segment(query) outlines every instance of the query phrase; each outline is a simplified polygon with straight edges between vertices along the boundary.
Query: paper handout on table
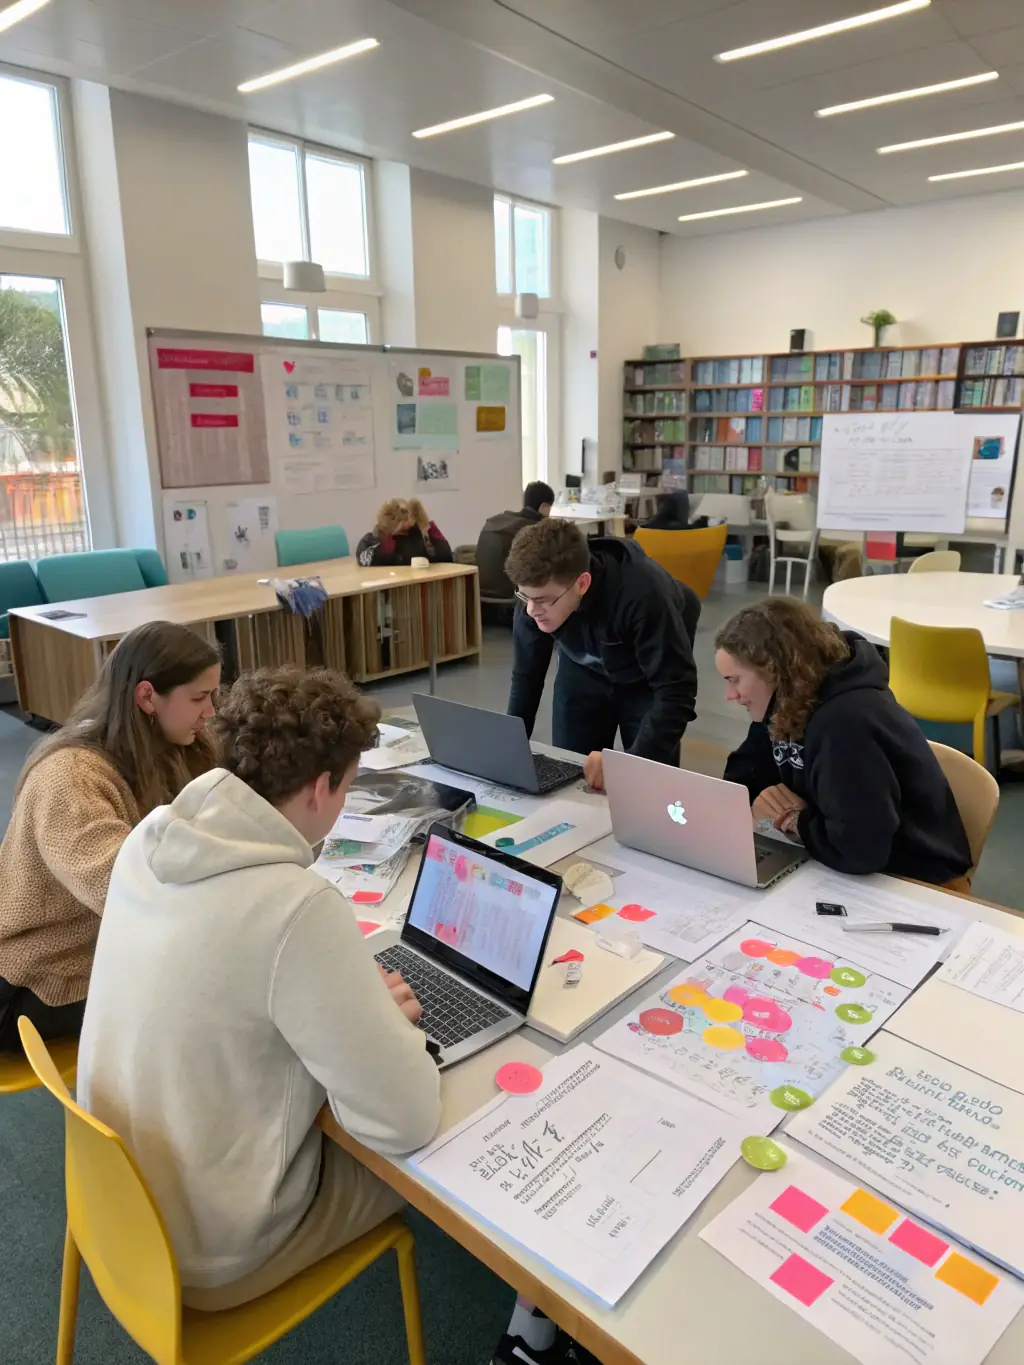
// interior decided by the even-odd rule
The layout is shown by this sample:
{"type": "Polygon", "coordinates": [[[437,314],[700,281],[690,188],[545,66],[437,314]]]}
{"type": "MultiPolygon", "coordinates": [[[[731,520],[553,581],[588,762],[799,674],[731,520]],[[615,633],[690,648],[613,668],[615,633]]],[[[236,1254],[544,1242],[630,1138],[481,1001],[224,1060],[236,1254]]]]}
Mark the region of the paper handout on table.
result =
{"type": "Polygon", "coordinates": [[[788,1111],[806,1107],[847,1065],[846,1050],[861,1047],[906,997],[907,989],[863,969],[847,958],[825,957],[809,945],[749,922],[601,1035],[595,1046],[701,1097],[732,1115],[746,1116],[749,1131],[771,1131],[788,1111]]]}
{"type": "MultiPolygon", "coordinates": [[[[745,1274],[864,1365],[980,1365],[1024,1304],[1024,1288],[950,1239],[940,1237],[875,1194],[790,1147],[787,1162],[781,1171],[763,1174],[700,1232],[700,1237],[745,1274]]],[[[790,1351],[767,1349],[765,1360],[789,1359],[790,1351]]],[[[825,1361],[830,1357],[824,1348],[803,1358],[825,1361]]]]}
{"type": "Polygon", "coordinates": [[[499,1097],[410,1159],[420,1172],[501,1231],[549,1263],[555,1271],[608,1304],[615,1304],[738,1159],[743,1129],[722,1114],[580,1044],[545,1065],[542,1088],[528,1095],[499,1097]]]}
{"type": "Polygon", "coordinates": [[[1000,928],[975,921],[968,929],[937,975],[937,979],[955,986],[996,1004],[1024,1013],[1024,937],[1017,937],[1000,928]]]}
{"type": "Polygon", "coordinates": [[[499,785],[488,780],[457,772],[435,763],[425,762],[408,768],[410,775],[421,777],[433,782],[452,783],[473,793],[479,807],[489,807],[504,810],[523,818],[540,811],[546,804],[547,798],[537,796],[499,785]]]}
{"type": "Polygon", "coordinates": [[[397,882],[408,860],[411,849],[407,844],[382,862],[353,864],[333,861],[321,855],[314,864],[312,870],[335,885],[344,897],[361,904],[378,904],[386,898],[397,882]]]}
{"type": "Polygon", "coordinates": [[[547,867],[610,833],[611,821],[607,803],[551,799],[545,802],[541,810],[522,819],[513,830],[502,829],[485,836],[481,841],[491,847],[499,847],[498,840],[512,840],[509,844],[501,843],[501,851],[520,858],[536,866],[547,867]]]}
{"type": "Polygon", "coordinates": [[[883,876],[854,877],[834,873],[810,863],[759,899],[756,918],[766,925],[812,942],[819,948],[835,954],[854,953],[860,965],[913,989],[952,947],[969,922],[955,898],[930,889],[910,888],[900,892],[898,882],[883,876]],[[815,915],[816,901],[836,902],[847,907],[848,922],[869,921],[911,922],[935,925],[950,931],[939,936],[890,933],[848,935],[841,930],[842,918],[815,915]]]}
{"type": "Polygon", "coordinates": [[[808,1112],[794,1117],[787,1134],[915,1212],[1020,1275],[1024,1274],[1024,1097],[883,1031],[870,1045],[876,1060],[865,1067],[851,1067],[808,1112]]]}
{"type": "Polygon", "coordinates": [[[328,842],[335,840],[363,844],[387,845],[397,849],[410,841],[418,824],[417,819],[403,816],[363,814],[344,810],[334,825],[328,838],[328,842]]]}

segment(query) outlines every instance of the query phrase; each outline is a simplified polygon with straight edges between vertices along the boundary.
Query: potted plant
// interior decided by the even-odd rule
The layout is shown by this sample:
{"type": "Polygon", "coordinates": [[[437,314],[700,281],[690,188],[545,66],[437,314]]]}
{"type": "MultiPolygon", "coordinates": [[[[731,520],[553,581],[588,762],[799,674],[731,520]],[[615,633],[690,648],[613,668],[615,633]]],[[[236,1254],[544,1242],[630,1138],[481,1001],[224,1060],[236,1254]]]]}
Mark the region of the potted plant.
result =
{"type": "Polygon", "coordinates": [[[862,317],[861,321],[872,328],[874,333],[874,345],[878,347],[882,345],[884,330],[898,321],[888,309],[877,309],[862,317]]]}

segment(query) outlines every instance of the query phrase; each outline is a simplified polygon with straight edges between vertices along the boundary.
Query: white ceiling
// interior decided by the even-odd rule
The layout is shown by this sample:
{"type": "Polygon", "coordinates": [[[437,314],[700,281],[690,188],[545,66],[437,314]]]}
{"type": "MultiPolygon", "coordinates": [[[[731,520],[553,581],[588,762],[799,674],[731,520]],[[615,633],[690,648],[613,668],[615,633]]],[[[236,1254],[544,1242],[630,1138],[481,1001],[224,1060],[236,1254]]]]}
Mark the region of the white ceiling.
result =
{"type": "Polygon", "coordinates": [[[1024,171],[930,185],[928,174],[1024,160],[1024,131],[880,158],[878,145],[1024,119],[1024,0],[934,0],[929,8],[883,23],[734,63],[714,63],[714,53],[879,7],[885,0],[275,0],[56,0],[0,37],[0,61],[94,80],[223,113],[368,155],[386,157],[550,203],[593,209],[618,219],[687,236],[1024,186],[1024,171]],[[381,40],[377,51],[248,97],[236,93],[240,81],[368,35],[381,40]],[[813,117],[816,107],[996,69],[1000,79],[963,90],[823,120],[813,117]],[[554,103],[502,120],[419,142],[410,130],[542,92],[554,94],[554,103]],[[551,165],[554,156],[663,129],[678,134],[669,142],[559,168],[551,165]],[[615,193],[744,168],[748,177],[645,200],[617,202],[615,193]],[[801,195],[802,204],[763,213],[679,224],[678,214],[801,195]]]}

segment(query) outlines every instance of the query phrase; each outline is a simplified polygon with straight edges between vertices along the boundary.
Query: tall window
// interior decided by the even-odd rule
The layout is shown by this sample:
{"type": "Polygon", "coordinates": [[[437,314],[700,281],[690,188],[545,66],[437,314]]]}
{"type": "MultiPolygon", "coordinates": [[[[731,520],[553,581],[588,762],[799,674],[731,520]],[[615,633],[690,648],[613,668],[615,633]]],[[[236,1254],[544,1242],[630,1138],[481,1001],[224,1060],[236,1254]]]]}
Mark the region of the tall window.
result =
{"type": "Polygon", "coordinates": [[[497,333],[497,352],[502,355],[516,355],[520,356],[522,464],[523,485],[535,480],[548,478],[547,429],[548,425],[547,362],[547,334],[543,331],[522,329],[500,326],[497,333]]]}
{"type": "Polygon", "coordinates": [[[318,340],[338,343],[365,344],[370,341],[369,324],[366,312],[298,304],[265,301],[261,304],[262,330],[264,335],[299,340],[318,340]]]}
{"type": "Polygon", "coordinates": [[[542,298],[551,297],[551,213],[548,209],[496,195],[494,202],[496,269],[496,287],[499,294],[535,293],[542,298]]]}
{"type": "Polygon", "coordinates": [[[0,73],[0,228],[12,232],[66,236],[71,232],[57,91],[51,84],[0,73]]]}

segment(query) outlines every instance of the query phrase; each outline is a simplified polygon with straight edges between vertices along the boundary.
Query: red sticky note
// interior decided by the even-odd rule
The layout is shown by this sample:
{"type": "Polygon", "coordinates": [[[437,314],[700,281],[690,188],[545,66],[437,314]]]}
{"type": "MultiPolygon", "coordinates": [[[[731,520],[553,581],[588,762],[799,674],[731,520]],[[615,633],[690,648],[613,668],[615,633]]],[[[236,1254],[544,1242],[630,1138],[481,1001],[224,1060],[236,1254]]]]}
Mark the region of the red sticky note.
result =
{"type": "Polygon", "coordinates": [[[379,892],[365,891],[357,891],[352,898],[354,903],[363,904],[376,904],[381,902],[384,898],[383,894],[379,892]]]}
{"type": "Polygon", "coordinates": [[[823,1293],[834,1283],[833,1279],[794,1253],[776,1269],[769,1279],[806,1306],[811,1307],[823,1293]]]}
{"type": "Polygon", "coordinates": [[[509,1063],[502,1066],[495,1075],[495,1082],[498,1088],[511,1094],[522,1095],[531,1093],[539,1089],[543,1081],[542,1072],[535,1066],[523,1063],[509,1063]]]}
{"type": "Polygon", "coordinates": [[[905,1218],[896,1228],[889,1237],[890,1242],[930,1268],[937,1264],[949,1249],[949,1244],[925,1229],[905,1218]]]}
{"type": "Polygon", "coordinates": [[[376,932],[381,926],[377,922],[362,920],[357,920],[357,925],[361,933],[364,937],[376,932]]]}
{"type": "Polygon", "coordinates": [[[584,954],[576,949],[570,949],[561,956],[554,959],[551,965],[556,965],[573,962],[580,962],[584,961],[584,954]]]}
{"type": "Polygon", "coordinates": [[[630,922],[642,922],[654,917],[656,912],[635,903],[624,905],[618,912],[618,916],[630,922]]]}
{"type": "Polygon", "coordinates": [[[773,1212],[804,1233],[810,1232],[817,1223],[828,1214],[828,1209],[795,1186],[790,1185],[778,1195],[770,1207],[773,1212]]]}

